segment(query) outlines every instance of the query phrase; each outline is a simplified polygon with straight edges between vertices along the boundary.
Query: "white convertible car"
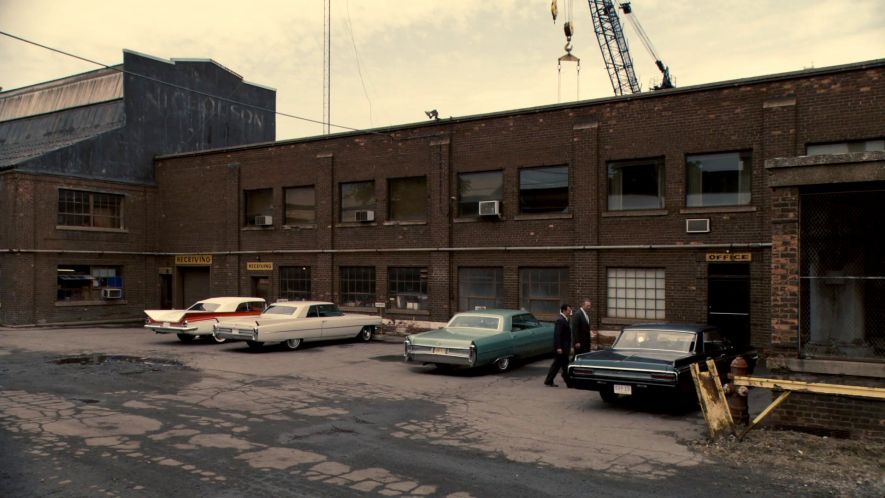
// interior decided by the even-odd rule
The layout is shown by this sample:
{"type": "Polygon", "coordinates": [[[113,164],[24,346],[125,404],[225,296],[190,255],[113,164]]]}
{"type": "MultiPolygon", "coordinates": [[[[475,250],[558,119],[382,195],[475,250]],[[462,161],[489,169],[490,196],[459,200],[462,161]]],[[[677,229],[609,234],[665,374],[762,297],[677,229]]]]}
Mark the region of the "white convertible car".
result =
{"type": "Polygon", "coordinates": [[[381,323],[381,317],[370,315],[342,313],[335,304],[327,302],[293,301],[272,303],[260,316],[251,319],[224,321],[215,325],[214,334],[217,339],[247,341],[250,348],[259,348],[266,344],[281,343],[288,349],[293,350],[299,349],[304,342],[349,338],[356,338],[368,342],[381,323]]]}
{"type": "Polygon", "coordinates": [[[145,310],[146,317],[144,327],[158,334],[175,334],[183,342],[189,342],[201,337],[214,338],[216,342],[224,342],[224,339],[213,336],[213,325],[223,320],[231,318],[240,319],[247,317],[257,316],[267,307],[264,299],[256,297],[219,297],[199,301],[185,310],[145,310]]]}

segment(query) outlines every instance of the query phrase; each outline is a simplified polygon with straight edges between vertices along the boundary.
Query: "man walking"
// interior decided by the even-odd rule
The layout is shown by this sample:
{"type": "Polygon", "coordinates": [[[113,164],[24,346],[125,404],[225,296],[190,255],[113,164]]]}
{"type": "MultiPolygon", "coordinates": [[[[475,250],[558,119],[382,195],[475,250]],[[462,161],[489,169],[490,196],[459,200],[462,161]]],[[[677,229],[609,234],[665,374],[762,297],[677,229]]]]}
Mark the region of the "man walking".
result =
{"type": "Polygon", "coordinates": [[[561,372],[562,377],[567,386],[570,382],[568,378],[567,369],[571,345],[571,330],[569,322],[569,318],[572,314],[572,310],[571,306],[567,304],[562,304],[560,315],[555,323],[554,330],[554,360],[550,367],[544,383],[547,386],[558,387],[553,381],[557,373],[561,372]]]}
{"type": "Polygon", "coordinates": [[[590,315],[592,307],[592,301],[588,298],[584,298],[582,304],[572,321],[572,336],[574,347],[574,354],[576,355],[590,351],[591,347],[591,330],[590,315]]]}

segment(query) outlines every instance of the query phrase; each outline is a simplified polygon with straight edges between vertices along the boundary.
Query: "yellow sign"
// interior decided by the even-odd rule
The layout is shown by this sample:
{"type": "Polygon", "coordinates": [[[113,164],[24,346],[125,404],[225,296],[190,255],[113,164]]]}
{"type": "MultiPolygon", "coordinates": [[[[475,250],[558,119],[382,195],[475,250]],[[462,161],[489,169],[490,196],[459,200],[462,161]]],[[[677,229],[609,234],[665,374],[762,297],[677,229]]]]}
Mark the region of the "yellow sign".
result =
{"type": "Polygon", "coordinates": [[[249,271],[273,271],[273,262],[246,262],[246,269],[249,271]]]}
{"type": "Polygon", "coordinates": [[[706,262],[748,262],[752,261],[752,253],[747,252],[745,253],[706,253],[706,262]]]}
{"type": "Polygon", "coordinates": [[[212,263],[213,255],[175,255],[175,264],[178,266],[210,266],[212,263]]]}

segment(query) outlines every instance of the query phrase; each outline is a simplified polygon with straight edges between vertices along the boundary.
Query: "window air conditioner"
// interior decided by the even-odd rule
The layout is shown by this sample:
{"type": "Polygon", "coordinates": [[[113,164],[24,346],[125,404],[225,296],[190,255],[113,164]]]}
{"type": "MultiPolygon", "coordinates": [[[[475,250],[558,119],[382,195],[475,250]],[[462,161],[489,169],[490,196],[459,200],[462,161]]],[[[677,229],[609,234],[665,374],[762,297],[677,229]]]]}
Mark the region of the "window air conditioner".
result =
{"type": "Polygon", "coordinates": [[[686,233],[710,233],[710,219],[686,219],[686,233]]]}
{"type": "Polygon", "coordinates": [[[363,211],[356,211],[355,216],[356,221],[361,222],[370,222],[375,220],[375,215],[374,211],[370,210],[363,211]]]}
{"type": "Polygon", "coordinates": [[[101,290],[101,297],[104,299],[121,299],[123,296],[123,290],[118,288],[105,288],[101,290]]]}
{"type": "Polygon", "coordinates": [[[480,201],[478,204],[478,211],[480,216],[500,216],[500,201],[494,200],[496,201],[480,201]]]}
{"type": "Polygon", "coordinates": [[[260,216],[255,216],[254,224],[257,226],[273,226],[273,220],[272,216],[260,216]]]}

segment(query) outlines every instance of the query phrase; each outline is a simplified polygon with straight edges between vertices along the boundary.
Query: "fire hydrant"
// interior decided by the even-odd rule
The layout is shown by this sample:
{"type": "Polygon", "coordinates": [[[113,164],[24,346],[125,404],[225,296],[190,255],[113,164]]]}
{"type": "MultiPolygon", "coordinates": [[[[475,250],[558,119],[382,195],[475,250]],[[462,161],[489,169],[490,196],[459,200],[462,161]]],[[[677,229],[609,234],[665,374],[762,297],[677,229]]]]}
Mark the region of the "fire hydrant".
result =
{"type": "Polygon", "coordinates": [[[734,376],[746,376],[749,372],[749,367],[746,361],[741,355],[734,359],[730,365],[730,370],[728,375],[729,383],[725,389],[728,400],[729,409],[733,420],[736,424],[749,425],[748,393],[749,391],[746,386],[740,386],[735,389],[733,385],[734,376]]]}

